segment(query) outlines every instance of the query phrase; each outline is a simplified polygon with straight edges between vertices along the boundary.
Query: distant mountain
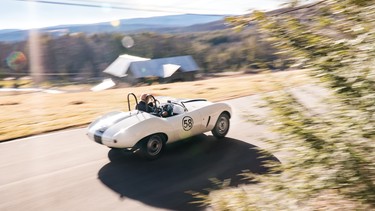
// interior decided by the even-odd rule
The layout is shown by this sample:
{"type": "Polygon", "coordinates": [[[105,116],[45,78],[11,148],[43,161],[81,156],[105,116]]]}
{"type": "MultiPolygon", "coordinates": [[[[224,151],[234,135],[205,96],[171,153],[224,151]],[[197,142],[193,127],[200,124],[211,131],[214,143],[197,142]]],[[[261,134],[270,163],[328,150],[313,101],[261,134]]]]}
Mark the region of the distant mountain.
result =
{"type": "MultiPolygon", "coordinates": [[[[150,28],[149,27],[148,32],[153,32],[162,34],[165,33],[173,34],[178,33],[200,32],[212,31],[228,29],[229,28],[228,24],[225,23],[224,19],[221,20],[207,23],[199,24],[192,25],[183,27],[176,27],[156,28],[150,28]]],[[[142,32],[142,30],[138,31],[142,32]]],[[[133,31],[136,32],[138,32],[137,31],[133,31]]]]}
{"type": "Polygon", "coordinates": [[[175,26],[187,26],[211,22],[223,19],[226,16],[222,15],[203,15],[189,14],[185,14],[183,15],[175,15],[165,16],[146,18],[138,18],[134,19],[122,20],[121,23],[126,25],[128,24],[130,25],[135,24],[154,25],[175,26]]]}
{"type": "Polygon", "coordinates": [[[10,42],[23,41],[27,39],[29,34],[29,31],[27,30],[19,30],[15,31],[6,33],[0,33],[0,42],[10,42]]]}
{"type": "MultiPolygon", "coordinates": [[[[109,33],[114,32],[148,32],[173,33],[191,31],[213,30],[211,28],[216,28],[221,29],[224,25],[223,21],[225,17],[224,15],[207,15],[186,14],[182,15],[176,15],[144,18],[126,19],[120,20],[120,26],[112,26],[110,22],[106,22],[93,24],[75,25],[66,25],[43,28],[38,30],[44,33],[48,33],[54,36],[60,36],[69,33],[76,33],[80,32],[89,34],[96,33],[101,33],[105,32],[109,33]],[[209,25],[212,21],[215,25],[209,25]]],[[[12,42],[21,41],[27,39],[29,31],[27,30],[20,30],[8,29],[6,30],[0,30],[0,42],[12,42]]]]}
{"type": "Polygon", "coordinates": [[[0,30],[0,34],[8,33],[12,32],[19,31],[19,29],[3,29],[5,30],[0,30]]]}

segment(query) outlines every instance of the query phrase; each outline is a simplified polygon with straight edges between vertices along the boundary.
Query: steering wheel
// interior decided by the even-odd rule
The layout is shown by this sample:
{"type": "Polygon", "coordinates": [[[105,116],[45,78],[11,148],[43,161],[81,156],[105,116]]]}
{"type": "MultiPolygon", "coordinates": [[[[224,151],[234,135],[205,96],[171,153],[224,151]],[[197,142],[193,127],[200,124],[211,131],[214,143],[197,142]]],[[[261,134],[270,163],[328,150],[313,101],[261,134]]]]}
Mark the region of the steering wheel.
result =
{"type": "MultiPolygon", "coordinates": [[[[158,114],[162,112],[159,112],[163,109],[160,108],[160,103],[154,96],[150,94],[150,95],[147,96],[150,97],[151,101],[151,103],[153,103],[152,107],[153,109],[152,113],[160,115],[158,114]]],[[[147,109],[148,111],[148,106],[146,107],[147,109]]]]}

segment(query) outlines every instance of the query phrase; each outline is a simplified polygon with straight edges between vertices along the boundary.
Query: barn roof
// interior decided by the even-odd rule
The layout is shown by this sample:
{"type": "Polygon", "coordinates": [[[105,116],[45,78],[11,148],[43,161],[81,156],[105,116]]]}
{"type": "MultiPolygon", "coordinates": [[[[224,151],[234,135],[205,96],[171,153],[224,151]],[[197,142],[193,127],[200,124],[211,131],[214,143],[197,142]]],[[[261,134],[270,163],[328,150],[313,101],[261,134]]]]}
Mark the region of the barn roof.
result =
{"type": "Polygon", "coordinates": [[[152,76],[161,77],[165,78],[170,76],[178,70],[182,72],[190,72],[199,70],[198,66],[192,57],[188,55],[187,56],[183,56],[163,58],[155,59],[145,61],[141,61],[131,62],[130,69],[133,74],[135,78],[139,78],[152,76]]]}
{"type": "Polygon", "coordinates": [[[127,74],[127,72],[132,62],[138,61],[142,61],[151,60],[147,58],[138,57],[125,54],[123,55],[121,55],[103,71],[103,72],[119,77],[125,77],[127,74]]]}
{"type": "Polygon", "coordinates": [[[177,71],[186,72],[190,72],[199,70],[198,66],[192,57],[188,55],[186,56],[181,56],[164,58],[154,59],[149,59],[138,57],[129,56],[129,55],[124,56],[122,55],[109,66],[104,72],[111,74],[118,77],[123,77],[129,74],[130,70],[134,78],[153,77],[160,77],[164,78],[169,77],[177,71]]]}

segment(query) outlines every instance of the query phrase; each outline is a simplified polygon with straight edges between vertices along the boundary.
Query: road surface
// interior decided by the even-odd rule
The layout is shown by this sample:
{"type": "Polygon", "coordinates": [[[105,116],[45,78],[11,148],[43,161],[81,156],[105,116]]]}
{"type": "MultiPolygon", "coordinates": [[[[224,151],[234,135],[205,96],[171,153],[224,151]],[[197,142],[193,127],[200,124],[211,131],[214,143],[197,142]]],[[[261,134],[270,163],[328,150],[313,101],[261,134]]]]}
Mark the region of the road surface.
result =
{"type": "Polygon", "coordinates": [[[244,112],[253,110],[261,97],[251,96],[228,101],[232,107],[235,114],[232,118],[230,131],[225,139],[218,141],[209,133],[200,135],[191,139],[169,146],[161,158],[154,161],[144,161],[131,154],[123,155],[91,141],[85,136],[85,128],[63,131],[16,140],[0,144],[0,210],[99,210],[202,210],[207,209],[201,205],[190,203],[197,200],[192,197],[191,191],[205,193],[206,188],[213,187],[210,178],[216,178],[220,180],[231,179],[231,186],[237,186],[245,183],[238,174],[245,170],[261,174],[267,171],[260,163],[265,160],[277,160],[278,155],[262,159],[258,148],[265,149],[266,145],[257,139],[270,133],[262,126],[258,126],[248,122],[243,116],[244,112]]]}

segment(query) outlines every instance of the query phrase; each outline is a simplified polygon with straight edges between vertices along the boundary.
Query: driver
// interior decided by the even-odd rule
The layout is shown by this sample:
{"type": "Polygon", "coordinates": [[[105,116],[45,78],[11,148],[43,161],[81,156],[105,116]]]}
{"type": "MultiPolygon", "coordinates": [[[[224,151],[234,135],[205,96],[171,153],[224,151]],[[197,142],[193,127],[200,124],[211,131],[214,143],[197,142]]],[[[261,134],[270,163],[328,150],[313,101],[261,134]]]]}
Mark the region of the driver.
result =
{"type": "Polygon", "coordinates": [[[148,102],[150,101],[150,95],[145,93],[143,94],[142,94],[140,98],[142,100],[137,104],[136,108],[137,110],[147,112],[152,112],[153,110],[153,106],[152,102],[148,102]]]}

